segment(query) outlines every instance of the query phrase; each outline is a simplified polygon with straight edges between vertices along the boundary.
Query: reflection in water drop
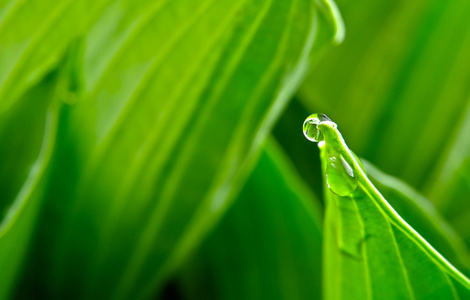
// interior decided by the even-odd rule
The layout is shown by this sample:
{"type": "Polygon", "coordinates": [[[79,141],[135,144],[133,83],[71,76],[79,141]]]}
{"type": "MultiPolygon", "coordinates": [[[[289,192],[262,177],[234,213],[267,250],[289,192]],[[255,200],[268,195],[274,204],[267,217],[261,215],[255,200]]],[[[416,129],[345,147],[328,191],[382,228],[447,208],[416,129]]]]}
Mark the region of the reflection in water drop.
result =
{"type": "MultiPolygon", "coordinates": [[[[318,146],[328,152],[328,156],[326,170],[326,182],[329,189],[334,193],[340,196],[347,196],[354,192],[358,185],[357,179],[352,168],[351,167],[340,153],[340,148],[330,145],[334,140],[325,141],[324,134],[318,127],[322,128],[322,130],[336,130],[337,126],[331,119],[324,114],[312,114],[303,122],[303,132],[306,138],[311,141],[318,142],[318,146]],[[318,126],[321,124],[328,125],[326,126],[318,126]]],[[[342,135],[338,132],[339,136],[342,135]]]]}
{"type": "Polygon", "coordinates": [[[350,165],[346,161],[341,154],[337,155],[329,155],[328,160],[326,171],[326,181],[329,188],[332,192],[340,196],[347,196],[351,194],[358,186],[357,179],[350,165]]]}
{"type": "Polygon", "coordinates": [[[324,114],[318,114],[316,113],[311,115],[304,121],[303,126],[303,132],[306,138],[311,141],[315,142],[319,142],[323,140],[323,135],[322,133],[317,127],[318,124],[324,121],[332,121],[324,114]]]}

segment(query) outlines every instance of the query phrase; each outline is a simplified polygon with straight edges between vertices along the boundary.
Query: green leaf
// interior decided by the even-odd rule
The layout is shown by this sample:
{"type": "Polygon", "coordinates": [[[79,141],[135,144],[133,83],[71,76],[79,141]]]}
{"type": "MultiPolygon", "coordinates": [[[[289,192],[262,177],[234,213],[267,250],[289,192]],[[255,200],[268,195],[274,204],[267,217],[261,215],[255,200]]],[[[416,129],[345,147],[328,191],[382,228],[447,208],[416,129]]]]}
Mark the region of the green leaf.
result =
{"type": "Polygon", "coordinates": [[[447,146],[439,166],[436,170],[433,180],[431,180],[428,188],[431,199],[454,227],[466,241],[470,248],[470,226],[468,226],[468,222],[470,215],[470,205],[468,196],[470,195],[470,141],[469,137],[470,125],[470,104],[467,108],[464,118],[460,126],[455,129],[451,142],[447,146]]]}
{"type": "Polygon", "coordinates": [[[11,292],[16,279],[24,263],[27,249],[31,239],[40,206],[42,202],[42,191],[44,187],[50,159],[54,149],[58,118],[59,106],[57,96],[58,89],[57,78],[57,72],[48,75],[40,84],[33,87],[21,98],[14,105],[7,116],[0,121],[0,252],[0,299],[6,299],[11,292]],[[34,102],[30,103],[33,97],[34,102]]]}
{"type": "Polygon", "coordinates": [[[16,0],[7,0],[0,3],[0,114],[5,113],[31,86],[40,81],[49,72],[57,66],[69,45],[87,29],[103,10],[105,6],[110,0],[88,0],[80,1],[64,0],[60,1],[46,0],[32,0],[28,1],[16,0]]]}
{"type": "Polygon", "coordinates": [[[468,298],[470,294],[470,281],[436,250],[396,212],[368,178],[355,155],[349,150],[335,124],[330,121],[322,121],[315,127],[323,133],[325,140],[319,144],[325,177],[326,177],[325,194],[327,205],[324,229],[325,295],[327,299],[452,299],[468,298]]]}
{"type": "Polygon", "coordinates": [[[466,26],[470,8],[470,3],[464,0],[450,1],[435,0],[401,1],[388,0],[384,1],[362,0],[357,1],[339,0],[337,2],[346,24],[347,34],[343,44],[329,52],[307,79],[299,91],[299,96],[309,111],[321,111],[341,122],[344,135],[358,154],[372,162],[388,173],[399,177],[417,188],[424,188],[433,173],[445,144],[449,142],[455,127],[459,126],[470,96],[470,27],[466,26]]]}
{"type": "Polygon", "coordinates": [[[93,295],[105,295],[109,298],[146,298],[158,290],[172,272],[182,263],[221,216],[248,176],[262,144],[272,125],[309,68],[310,61],[336,38],[338,25],[329,2],[304,0],[274,1],[270,0],[242,1],[143,0],[139,1],[118,1],[108,6],[86,36],[82,56],[82,84],[76,104],[64,108],[58,152],[54,160],[53,176],[46,196],[47,201],[30,270],[34,279],[28,283],[51,297],[89,298],[93,295]]]}
{"type": "Polygon", "coordinates": [[[184,268],[182,274],[183,282],[182,289],[188,299],[321,299],[321,213],[318,202],[295,172],[286,157],[272,141],[267,146],[239,196],[213,232],[209,236],[188,266],[184,268]]]}
{"type": "Polygon", "coordinates": [[[363,160],[362,162],[365,168],[368,177],[374,185],[399,215],[441,254],[460,270],[464,272],[468,276],[470,273],[470,254],[462,239],[440,214],[429,200],[400,180],[394,177],[385,174],[369,163],[363,160]]]}

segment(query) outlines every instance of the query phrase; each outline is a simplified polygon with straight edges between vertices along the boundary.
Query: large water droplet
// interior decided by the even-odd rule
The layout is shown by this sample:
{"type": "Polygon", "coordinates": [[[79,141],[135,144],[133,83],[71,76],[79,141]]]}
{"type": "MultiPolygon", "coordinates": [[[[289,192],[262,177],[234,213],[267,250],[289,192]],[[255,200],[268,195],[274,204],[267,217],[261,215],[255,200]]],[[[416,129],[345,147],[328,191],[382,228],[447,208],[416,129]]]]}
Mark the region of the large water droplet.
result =
{"type": "Polygon", "coordinates": [[[324,114],[318,114],[316,113],[311,115],[304,121],[303,126],[303,132],[306,138],[311,141],[316,142],[324,141],[323,140],[324,138],[322,133],[319,129],[318,131],[317,125],[324,121],[328,121],[332,122],[330,118],[324,114]]]}
{"type": "Polygon", "coordinates": [[[357,188],[358,184],[353,170],[343,157],[344,156],[340,155],[329,155],[328,160],[326,171],[326,181],[329,188],[332,192],[340,196],[347,196],[351,194],[357,188]]]}

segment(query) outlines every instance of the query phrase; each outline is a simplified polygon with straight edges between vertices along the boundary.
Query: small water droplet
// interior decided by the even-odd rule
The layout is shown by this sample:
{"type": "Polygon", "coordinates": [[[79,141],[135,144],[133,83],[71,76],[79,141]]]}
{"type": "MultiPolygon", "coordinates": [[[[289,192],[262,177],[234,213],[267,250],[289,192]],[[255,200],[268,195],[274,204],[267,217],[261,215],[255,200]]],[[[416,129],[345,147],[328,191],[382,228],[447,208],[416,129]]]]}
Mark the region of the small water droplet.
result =
{"type": "Polygon", "coordinates": [[[358,185],[354,172],[350,165],[349,165],[341,154],[337,155],[329,155],[328,160],[326,171],[326,181],[329,188],[332,192],[340,196],[347,196],[354,192],[358,185]]]}
{"type": "Polygon", "coordinates": [[[311,115],[304,121],[303,126],[303,132],[306,138],[311,141],[315,142],[319,142],[324,140],[322,132],[318,130],[317,125],[324,121],[328,121],[332,122],[330,118],[324,114],[318,114],[316,113],[311,115]]]}

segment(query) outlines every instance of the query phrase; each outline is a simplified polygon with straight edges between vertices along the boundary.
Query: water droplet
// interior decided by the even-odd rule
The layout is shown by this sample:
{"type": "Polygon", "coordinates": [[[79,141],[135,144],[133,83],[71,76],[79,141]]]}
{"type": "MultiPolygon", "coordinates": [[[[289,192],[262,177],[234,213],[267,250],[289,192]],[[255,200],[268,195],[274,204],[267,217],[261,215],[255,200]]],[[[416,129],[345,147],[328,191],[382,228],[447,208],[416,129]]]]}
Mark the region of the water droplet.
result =
{"type": "Polygon", "coordinates": [[[316,113],[311,115],[304,121],[303,126],[303,132],[306,138],[311,141],[315,142],[319,142],[324,140],[322,132],[318,130],[317,125],[321,123],[322,122],[327,121],[331,122],[330,118],[324,114],[318,114],[316,113]]]}
{"type": "Polygon", "coordinates": [[[353,170],[343,157],[344,156],[340,155],[329,155],[328,160],[326,171],[326,181],[329,188],[332,192],[340,196],[347,196],[351,194],[357,188],[358,184],[353,170]]]}

